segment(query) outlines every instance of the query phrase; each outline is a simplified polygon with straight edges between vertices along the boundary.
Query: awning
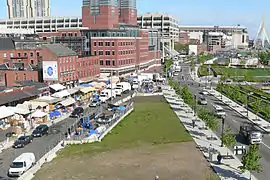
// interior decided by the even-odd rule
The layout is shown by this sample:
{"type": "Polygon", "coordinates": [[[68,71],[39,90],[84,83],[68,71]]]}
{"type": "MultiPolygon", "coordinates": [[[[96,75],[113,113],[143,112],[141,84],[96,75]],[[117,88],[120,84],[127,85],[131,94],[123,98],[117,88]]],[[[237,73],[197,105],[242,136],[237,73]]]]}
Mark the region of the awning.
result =
{"type": "Polygon", "coordinates": [[[69,89],[67,90],[70,95],[72,95],[78,92],[79,90],[79,88],[75,87],[76,88],[69,89]]]}
{"type": "Polygon", "coordinates": [[[10,106],[6,108],[10,109],[9,110],[16,114],[25,115],[30,114],[30,113],[29,109],[25,108],[12,107],[10,106]]]}
{"type": "Polygon", "coordinates": [[[0,113],[1,111],[0,115],[0,119],[3,119],[14,115],[15,113],[5,106],[1,106],[0,109],[0,113]]]}
{"type": "Polygon", "coordinates": [[[38,110],[36,111],[30,116],[36,118],[41,118],[46,116],[47,114],[47,113],[40,111],[42,110],[38,110]]]}
{"type": "Polygon", "coordinates": [[[49,96],[44,96],[40,97],[34,100],[34,101],[41,102],[45,102],[51,104],[61,101],[61,99],[49,96]]]}
{"type": "Polygon", "coordinates": [[[48,86],[56,91],[62,90],[67,88],[66,87],[60,84],[51,84],[53,85],[50,85],[48,86]]]}
{"type": "Polygon", "coordinates": [[[68,98],[64,100],[59,103],[60,104],[66,107],[67,106],[74,104],[76,102],[74,98],[68,97],[70,98],[68,98]]]}
{"type": "Polygon", "coordinates": [[[28,107],[28,109],[31,108],[33,110],[37,109],[39,107],[45,107],[49,105],[48,103],[44,102],[30,101],[26,101],[22,104],[28,107]]]}
{"type": "Polygon", "coordinates": [[[58,92],[51,95],[53,97],[57,98],[61,98],[65,97],[70,96],[70,94],[67,90],[63,90],[63,91],[58,92]]]}
{"type": "Polygon", "coordinates": [[[93,87],[86,87],[80,90],[80,91],[84,93],[84,94],[88,93],[92,91],[95,91],[95,88],[93,87]]]}

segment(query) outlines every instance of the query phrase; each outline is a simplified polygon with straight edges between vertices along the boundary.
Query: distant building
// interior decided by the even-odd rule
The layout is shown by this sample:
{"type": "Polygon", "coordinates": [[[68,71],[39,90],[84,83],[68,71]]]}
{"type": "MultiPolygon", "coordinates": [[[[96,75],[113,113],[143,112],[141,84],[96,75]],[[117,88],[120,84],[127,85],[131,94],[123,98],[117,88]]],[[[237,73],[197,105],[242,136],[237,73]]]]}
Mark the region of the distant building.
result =
{"type": "Polygon", "coordinates": [[[198,42],[207,44],[208,48],[207,46],[208,51],[217,51],[226,48],[236,48],[240,49],[247,48],[249,44],[249,38],[247,30],[247,29],[248,28],[237,25],[238,26],[180,26],[179,28],[180,32],[185,32],[189,33],[189,37],[190,41],[196,40],[198,42]]]}
{"type": "Polygon", "coordinates": [[[7,0],[7,4],[8,14],[9,19],[18,18],[26,18],[41,17],[50,16],[50,7],[49,0],[7,0]]]}

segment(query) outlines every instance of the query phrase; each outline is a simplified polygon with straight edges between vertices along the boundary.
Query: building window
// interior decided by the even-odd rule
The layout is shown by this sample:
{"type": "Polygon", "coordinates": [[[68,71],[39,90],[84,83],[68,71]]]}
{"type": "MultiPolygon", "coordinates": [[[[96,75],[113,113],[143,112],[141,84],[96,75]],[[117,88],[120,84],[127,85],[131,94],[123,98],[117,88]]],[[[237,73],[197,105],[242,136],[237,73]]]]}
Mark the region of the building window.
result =
{"type": "Polygon", "coordinates": [[[110,42],[105,42],[105,46],[108,46],[106,47],[110,46],[110,42]]]}
{"type": "Polygon", "coordinates": [[[22,54],[18,53],[18,57],[21,57],[21,55],[22,54]]]}
{"type": "Polygon", "coordinates": [[[26,73],[24,73],[24,80],[26,80],[26,73]]]}
{"type": "Polygon", "coordinates": [[[19,74],[15,73],[15,81],[18,81],[18,75],[19,74]]]}
{"type": "Polygon", "coordinates": [[[10,53],[10,57],[14,57],[14,54],[12,53],[10,53]]]}
{"type": "Polygon", "coordinates": [[[27,57],[27,53],[25,51],[24,56],[25,57],[27,57]]]}
{"type": "Polygon", "coordinates": [[[7,53],[6,52],[3,54],[4,58],[8,57],[7,56],[7,53]]]}
{"type": "Polygon", "coordinates": [[[97,42],[94,42],[94,46],[97,46],[97,42]]]}
{"type": "Polygon", "coordinates": [[[110,60],[106,60],[106,66],[110,66],[110,60]]]}
{"type": "Polygon", "coordinates": [[[100,65],[103,65],[103,60],[100,60],[100,65]]]}
{"type": "Polygon", "coordinates": [[[115,51],[112,51],[112,55],[115,55],[115,51]]]}
{"type": "Polygon", "coordinates": [[[39,52],[36,53],[37,57],[39,57],[40,56],[39,52]]]}
{"type": "Polygon", "coordinates": [[[31,64],[34,64],[34,60],[31,60],[31,64]]]}
{"type": "Polygon", "coordinates": [[[112,46],[114,46],[114,42],[112,42],[112,46]]]}
{"type": "Polygon", "coordinates": [[[97,52],[95,50],[94,53],[95,57],[97,54],[97,52]]]}
{"type": "Polygon", "coordinates": [[[75,33],[74,35],[76,38],[77,34],[77,33],[75,33]]]}
{"type": "Polygon", "coordinates": [[[99,44],[98,42],[99,46],[103,46],[103,42],[99,42],[99,44]]]}
{"type": "Polygon", "coordinates": [[[115,61],[113,59],[112,64],[114,67],[115,65],[115,61]]]}
{"type": "Polygon", "coordinates": [[[99,55],[103,55],[103,51],[99,51],[99,55]]]}
{"type": "Polygon", "coordinates": [[[105,55],[109,56],[110,55],[110,51],[105,51],[105,55]]]}
{"type": "Polygon", "coordinates": [[[33,57],[33,52],[30,52],[30,56],[33,57]]]}

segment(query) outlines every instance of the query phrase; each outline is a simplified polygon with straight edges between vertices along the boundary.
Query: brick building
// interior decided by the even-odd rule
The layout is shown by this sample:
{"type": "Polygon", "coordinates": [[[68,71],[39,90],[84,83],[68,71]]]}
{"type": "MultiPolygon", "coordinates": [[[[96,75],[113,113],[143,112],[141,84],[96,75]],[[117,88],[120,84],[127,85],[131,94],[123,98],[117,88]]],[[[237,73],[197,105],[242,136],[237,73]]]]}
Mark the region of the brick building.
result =
{"type": "Polygon", "coordinates": [[[190,43],[190,36],[189,32],[181,31],[179,33],[179,43],[183,44],[187,44],[190,43]]]}
{"type": "Polygon", "coordinates": [[[99,56],[91,56],[79,58],[76,52],[61,44],[47,44],[42,47],[43,74],[43,78],[44,82],[49,84],[60,83],[68,86],[73,87],[77,84],[79,80],[87,78],[90,80],[95,77],[99,76],[100,72],[99,61],[99,56]]]}

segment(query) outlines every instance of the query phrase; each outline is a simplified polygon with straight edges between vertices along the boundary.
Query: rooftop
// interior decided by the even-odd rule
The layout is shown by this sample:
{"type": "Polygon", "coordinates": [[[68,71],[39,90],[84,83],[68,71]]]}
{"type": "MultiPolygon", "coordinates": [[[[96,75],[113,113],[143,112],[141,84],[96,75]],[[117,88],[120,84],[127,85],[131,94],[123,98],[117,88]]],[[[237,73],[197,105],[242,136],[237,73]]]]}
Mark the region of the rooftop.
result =
{"type": "Polygon", "coordinates": [[[59,57],[64,56],[76,56],[77,54],[76,52],[65,46],[61,44],[46,44],[42,45],[46,48],[47,48],[53,53],[57,56],[59,57]]]}
{"type": "Polygon", "coordinates": [[[197,25],[180,25],[179,27],[181,30],[181,28],[183,29],[188,28],[193,29],[191,28],[201,29],[205,29],[203,28],[208,29],[212,28],[225,29],[247,29],[246,27],[242,26],[223,26],[207,25],[199,25],[201,26],[197,25]]]}
{"type": "Polygon", "coordinates": [[[12,38],[8,37],[4,37],[0,38],[0,50],[6,50],[15,49],[15,44],[12,38]]]}

